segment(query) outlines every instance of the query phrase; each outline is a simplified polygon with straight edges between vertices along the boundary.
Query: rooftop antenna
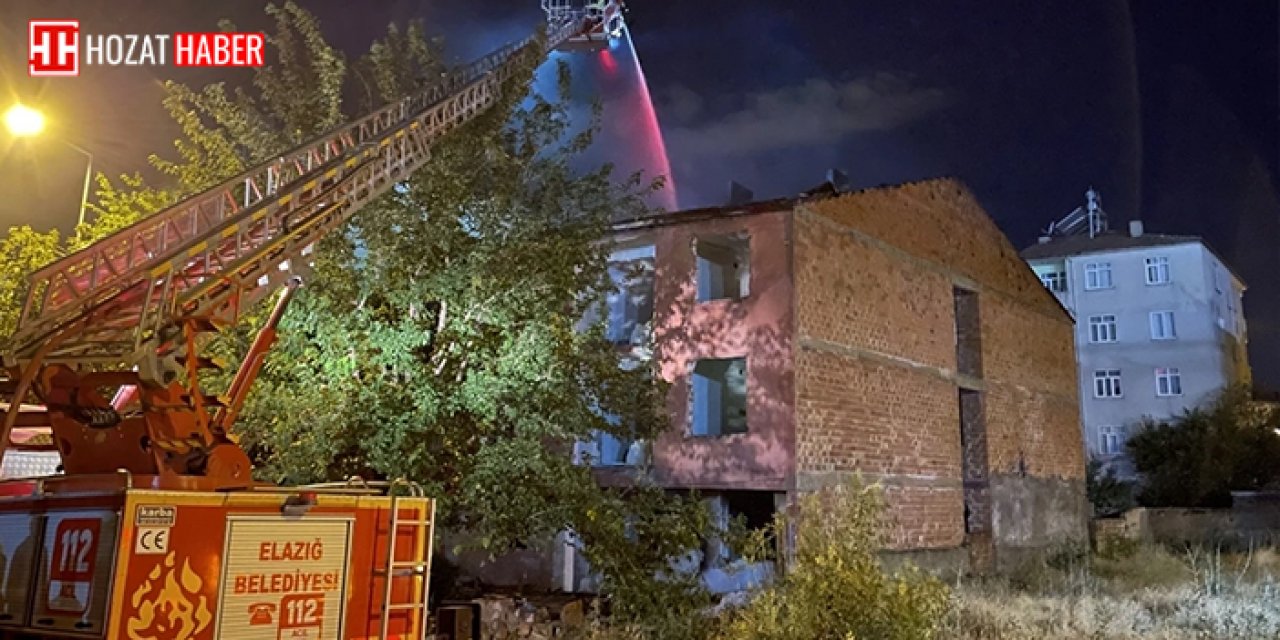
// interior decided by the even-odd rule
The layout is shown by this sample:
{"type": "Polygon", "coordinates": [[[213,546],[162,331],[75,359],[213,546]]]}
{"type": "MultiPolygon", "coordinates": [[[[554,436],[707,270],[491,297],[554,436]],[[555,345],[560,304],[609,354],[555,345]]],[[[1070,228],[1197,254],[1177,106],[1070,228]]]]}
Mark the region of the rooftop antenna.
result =
{"type": "Polygon", "coordinates": [[[1089,225],[1089,234],[1091,238],[1096,237],[1107,229],[1106,213],[1101,209],[1100,199],[1100,195],[1091,185],[1086,192],[1086,209],[1089,225]]]}
{"type": "Polygon", "coordinates": [[[1086,193],[1086,202],[1083,206],[1079,206],[1061,219],[1052,223],[1043,231],[1042,236],[1048,239],[1055,237],[1075,236],[1087,234],[1092,238],[1105,233],[1108,229],[1107,215],[1101,204],[1101,197],[1097,190],[1090,186],[1086,193]]]}

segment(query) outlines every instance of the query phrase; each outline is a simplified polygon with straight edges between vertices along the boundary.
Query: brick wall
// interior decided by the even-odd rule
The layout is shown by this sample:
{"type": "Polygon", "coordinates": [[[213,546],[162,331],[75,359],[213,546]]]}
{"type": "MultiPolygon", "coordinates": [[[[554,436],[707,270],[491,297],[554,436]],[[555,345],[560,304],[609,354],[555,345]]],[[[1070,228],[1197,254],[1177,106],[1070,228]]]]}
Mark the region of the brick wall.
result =
{"type": "Polygon", "coordinates": [[[1022,303],[1048,313],[1062,313],[1058,304],[1033,275],[1018,255],[1017,251],[961,183],[951,179],[938,179],[869,190],[804,205],[806,209],[846,228],[853,229],[935,265],[945,265],[950,272],[1012,295],[1022,303]]]}
{"type": "Polygon", "coordinates": [[[956,547],[964,538],[957,386],[946,375],[955,368],[952,283],[943,274],[921,269],[866,239],[841,232],[828,221],[805,213],[795,214],[798,351],[796,355],[797,424],[796,463],[800,490],[813,489],[856,472],[866,481],[884,484],[888,506],[887,523],[891,548],[914,549],[956,547]]]}
{"type": "Polygon", "coordinates": [[[658,482],[670,486],[721,489],[787,490],[792,473],[794,425],[792,352],[793,322],[788,223],[789,212],[782,211],[746,216],[723,216],[655,229],[655,293],[654,330],[655,360],[662,378],[671,384],[667,402],[672,427],[653,444],[654,472],[658,482]],[[747,357],[747,433],[715,437],[690,436],[690,378],[693,365],[700,358],[725,358],[747,357]],[[745,234],[749,240],[750,285],[748,297],[740,301],[697,302],[694,242],[697,237],[734,235],[745,234]]]}
{"type": "MultiPolygon", "coordinates": [[[[1071,321],[968,192],[955,181],[941,180],[867,191],[801,205],[794,214],[796,311],[796,457],[798,489],[809,490],[856,471],[886,486],[895,548],[922,549],[957,546],[966,538],[961,464],[959,387],[981,391],[988,471],[1078,481],[1083,473],[1071,321]],[[978,293],[980,365],[958,375],[954,287],[978,293]]],[[[970,516],[979,531],[992,516],[981,513],[970,516]]],[[[988,496],[985,484],[970,493],[988,496]]]]}
{"type": "Polygon", "coordinates": [[[797,352],[797,469],[812,472],[862,472],[871,478],[896,475],[935,476],[960,482],[960,470],[957,390],[953,384],[938,376],[810,347],[797,352]]]}

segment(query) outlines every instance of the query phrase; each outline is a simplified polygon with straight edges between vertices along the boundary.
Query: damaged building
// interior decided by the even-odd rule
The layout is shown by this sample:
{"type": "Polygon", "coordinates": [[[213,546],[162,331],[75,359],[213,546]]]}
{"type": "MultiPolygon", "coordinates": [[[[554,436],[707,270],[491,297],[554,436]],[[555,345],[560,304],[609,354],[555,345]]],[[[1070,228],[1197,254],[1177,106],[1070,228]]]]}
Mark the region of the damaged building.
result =
{"type": "MultiPolygon", "coordinates": [[[[888,552],[927,567],[984,571],[1013,566],[1029,555],[1086,541],[1088,514],[1072,320],[962,184],[940,179],[846,193],[828,185],[795,198],[756,202],[738,188],[732,205],[656,215],[615,225],[610,271],[618,290],[608,298],[607,335],[625,355],[624,366],[651,366],[668,384],[669,429],[654,442],[638,442],[603,433],[574,450],[579,463],[592,465],[598,482],[623,486],[643,474],[672,491],[698,491],[723,522],[741,515],[749,526],[762,526],[799,495],[856,479],[882,485],[887,501],[888,552]]],[[[489,584],[518,584],[574,592],[594,590],[591,572],[570,544],[561,543],[551,557],[529,549],[492,563],[463,561],[464,569],[489,584]]],[[[747,565],[713,542],[697,561],[706,585],[716,592],[736,591],[758,582],[772,567],[747,565]]]]}
{"type": "MultiPolygon", "coordinates": [[[[609,335],[637,361],[649,360],[669,386],[670,429],[654,443],[629,442],[604,434],[578,451],[604,483],[626,483],[641,469],[664,487],[707,495],[722,519],[741,515],[752,525],[766,522],[797,495],[860,477],[883,486],[889,506],[890,549],[925,565],[985,570],[1013,564],[1029,553],[1087,539],[1087,512],[1071,317],[1041,283],[965,187],[946,178],[842,194],[829,185],[796,198],[677,212],[617,224],[612,269],[620,291],[609,300],[609,335]]],[[[704,563],[711,586],[724,591],[735,587],[729,564],[704,563]]]]}

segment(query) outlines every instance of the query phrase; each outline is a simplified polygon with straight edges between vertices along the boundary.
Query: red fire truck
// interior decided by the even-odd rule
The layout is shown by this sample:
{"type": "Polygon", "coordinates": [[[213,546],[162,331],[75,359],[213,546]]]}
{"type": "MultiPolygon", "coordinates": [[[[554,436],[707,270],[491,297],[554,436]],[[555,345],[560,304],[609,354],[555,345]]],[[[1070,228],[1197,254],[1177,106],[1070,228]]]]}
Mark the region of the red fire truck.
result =
{"type": "Polygon", "coordinates": [[[435,141],[492,107],[523,56],[538,56],[583,33],[582,21],[548,22],[547,32],[500,49],[443,77],[439,83],[376,110],[32,273],[18,327],[2,348],[4,378],[0,378],[0,457],[19,433],[43,432],[61,457],[61,475],[0,481],[0,638],[89,638],[113,640],[311,640],[423,638],[427,632],[427,590],[435,503],[410,481],[343,483],[280,488],[253,481],[249,458],[237,443],[233,427],[317,240],[424,164],[435,141]],[[200,384],[200,371],[215,364],[200,351],[208,333],[233,324],[273,289],[282,294],[225,394],[211,395],[200,384]]]}

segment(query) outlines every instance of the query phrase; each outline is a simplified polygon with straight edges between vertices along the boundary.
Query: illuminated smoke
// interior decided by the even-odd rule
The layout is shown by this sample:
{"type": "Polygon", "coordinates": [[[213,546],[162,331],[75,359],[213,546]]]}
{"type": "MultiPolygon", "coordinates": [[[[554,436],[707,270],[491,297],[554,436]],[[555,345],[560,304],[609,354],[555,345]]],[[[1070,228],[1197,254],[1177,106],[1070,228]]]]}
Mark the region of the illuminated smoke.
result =
{"type": "Polygon", "coordinates": [[[572,80],[570,89],[572,122],[576,131],[590,122],[591,105],[598,100],[603,107],[601,127],[591,147],[579,160],[579,169],[590,170],[607,162],[615,165],[615,178],[624,179],[637,171],[642,171],[645,181],[665,176],[665,187],[651,198],[650,204],[672,211],[677,209],[678,200],[663,137],[644,74],[629,31],[624,29],[624,37],[613,40],[608,48],[600,51],[554,52],[539,71],[537,86],[544,95],[555,95],[557,64],[563,62],[569,66],[572,80]]]}

